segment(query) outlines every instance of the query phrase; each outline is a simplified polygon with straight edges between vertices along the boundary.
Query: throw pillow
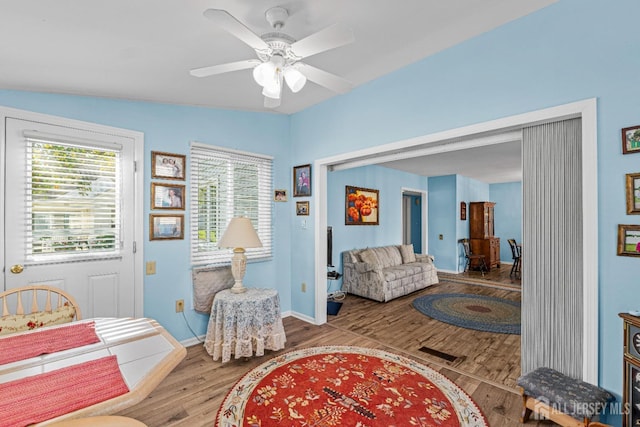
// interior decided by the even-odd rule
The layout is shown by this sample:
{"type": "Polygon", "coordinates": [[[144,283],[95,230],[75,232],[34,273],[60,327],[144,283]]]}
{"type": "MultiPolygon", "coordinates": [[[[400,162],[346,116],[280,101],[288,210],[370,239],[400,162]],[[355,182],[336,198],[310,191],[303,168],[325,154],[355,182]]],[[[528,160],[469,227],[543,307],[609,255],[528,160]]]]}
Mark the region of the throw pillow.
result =
{"type": "Polygon", "coordinates": [[[400,252],[402,256],[403,263],[409,263],[416,262],[416,257],[414,251],[413,244],[408,244],[410,245],[401,245],[400,248],[400,252]]]}
{"type": "Polygon", "coordinates": [[[372,265],[376,267],[380,266],[380,262],[375,252],[369,249],[365,250],[360,253],[360,259],[364,262],[372,265]]]}

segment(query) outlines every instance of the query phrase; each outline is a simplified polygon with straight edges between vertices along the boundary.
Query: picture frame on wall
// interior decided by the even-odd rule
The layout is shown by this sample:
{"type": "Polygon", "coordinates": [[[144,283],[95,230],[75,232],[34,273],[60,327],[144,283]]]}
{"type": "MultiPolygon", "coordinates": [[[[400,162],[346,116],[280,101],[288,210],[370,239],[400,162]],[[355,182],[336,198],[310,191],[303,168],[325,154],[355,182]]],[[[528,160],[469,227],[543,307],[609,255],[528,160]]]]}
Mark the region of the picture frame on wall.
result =
{"type": "Polygon", "coordinates": [[[185,174],[186,156],[184,155],[170,153],[151,151],[152,178],[178,180],[185,180],[185,174]]]}
{"type": "Polygon", "coordinates": [[[299,216],[308,216],[309,214],[309,203],[310,202],[306,201],[299,202],[296,202],[296,215],[299,216]]]}
{"type": "Polygon", "coordinates": [[[157,183],[151,183],[151,210],[157,210],[184,210],[184,205],[185,185],[181,185],[157,183]]]}
{"type": "Polygon", "coordinates": [[[345,225],[379,225],[379,190],[350,186],[345,186],[345,225]]]}
{"type": "Polygon", "coordinates": [[[286,202],[287,200],[287,190],[283,189],[278,189],[274,190],[274,201],[277,202],[286,202]]]}
{"type": "Polygon", "coordinates": [[[467,219],[467,207],[466,202],[462,201],[461,203],[460,201],[460,220],[464,220],[463,221],[467,219]]]}
{"type": "Polygon", "coordinates": [[[623,154],[627,154],[636,153],[640,152],[640,125],[629,127],[622,129],[622,144],[623,154]]]}
{"type": "Polygon", "coordinates": [[[627,256],[640,257],[640,225],[618,225],[618,236],[617,255],[622,256],[627,256]]]}
{"type": "Polygon", "coordinates": [[[159,240],[180,240],[184,239],[184,215],[166,215],[150,214],[149,227],[150,241],[159,240]]]}
{"type": "Polygon", "coordinates": [[[640,173],[633,173],[631,174],[626,174],[626,190],[627,210],[627,214],[640,214],[640,173]]]}
{"type": "Polygon", "coordinates": [[[296,166],[293,169],[293,197],[311,197],[311,164],[296,166]]]}

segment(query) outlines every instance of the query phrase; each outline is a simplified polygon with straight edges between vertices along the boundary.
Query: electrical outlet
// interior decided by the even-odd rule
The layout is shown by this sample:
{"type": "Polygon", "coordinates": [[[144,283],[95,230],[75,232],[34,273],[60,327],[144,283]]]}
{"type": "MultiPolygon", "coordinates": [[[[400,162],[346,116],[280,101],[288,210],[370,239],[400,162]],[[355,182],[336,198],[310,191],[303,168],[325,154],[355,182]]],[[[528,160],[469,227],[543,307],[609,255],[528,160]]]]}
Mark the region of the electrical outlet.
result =
{"type": "Polygon", "coordinates": [[[301,290],[303,293],[306,292],[306,283],[304,282],[302,282],[301,286],[301,290]]]}
{"type": "Polygon", "coordinates": [[[178,300],[176,300],[175,307],[176,314],[184,311],[184,300],[182,299],[178,300]]]}
{"type": "Polygon", "coordinates": [[[156,274],[156,262],[154,261],[148,261],[146,264],[146,274],[148,275],[152,275],[156,274]]]}
{"type": "Polygon", "coordinates": [[[439,234],[438,238],[440,239],[438,240],[443,240],[443,234],[439,234]]]}

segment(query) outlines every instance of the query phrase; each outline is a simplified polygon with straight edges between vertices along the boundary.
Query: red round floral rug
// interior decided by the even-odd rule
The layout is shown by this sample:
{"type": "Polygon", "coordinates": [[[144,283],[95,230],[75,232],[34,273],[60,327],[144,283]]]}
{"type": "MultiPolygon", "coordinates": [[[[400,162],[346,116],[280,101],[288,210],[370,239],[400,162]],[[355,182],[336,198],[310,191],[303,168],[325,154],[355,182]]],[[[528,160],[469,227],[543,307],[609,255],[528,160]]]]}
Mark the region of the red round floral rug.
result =
{"type": "Polygon", "coordinates": [[[483,427],[489,426],[482,413],[472,399],[454,383],[433,369],[405,357],[380,350],[345,346],[324,346],[289,352],[274,358],[253,369],[234,385],[225,398],[216,416],[216,427],[239,426],[312,426],[319,427],[342,426],[370,427],[374,426],[483,427]]]}

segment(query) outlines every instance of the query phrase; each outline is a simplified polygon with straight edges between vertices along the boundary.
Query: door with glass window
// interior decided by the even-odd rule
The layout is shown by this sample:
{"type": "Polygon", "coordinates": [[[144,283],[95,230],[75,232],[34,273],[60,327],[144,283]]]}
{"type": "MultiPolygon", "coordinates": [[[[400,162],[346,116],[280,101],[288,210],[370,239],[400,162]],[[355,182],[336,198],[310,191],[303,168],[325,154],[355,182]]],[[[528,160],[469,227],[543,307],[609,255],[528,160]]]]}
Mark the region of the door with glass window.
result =
{"type": "Polygon", "coordinates": [[[6,118],[5,262],[5,289],[35,284],[51,285],[64,289],[73,295],[79,303],[84,318],[135,316],[133,220],[134,212],[134,142],[129,138],[92,131],[18,119],[6,118]]]}

